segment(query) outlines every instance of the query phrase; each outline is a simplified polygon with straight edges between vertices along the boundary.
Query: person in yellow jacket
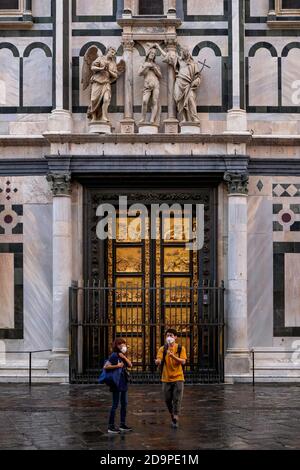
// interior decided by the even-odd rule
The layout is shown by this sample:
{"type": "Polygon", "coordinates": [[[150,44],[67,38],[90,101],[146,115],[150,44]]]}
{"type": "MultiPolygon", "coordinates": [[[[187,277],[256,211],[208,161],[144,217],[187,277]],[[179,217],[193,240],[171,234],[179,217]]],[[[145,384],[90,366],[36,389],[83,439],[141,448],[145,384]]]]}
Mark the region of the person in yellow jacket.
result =
{"type": "Polygon", "coordinates": [[[163,392],[166,404],[171,416],[173,427],[177,428],[183,395],[184,385],[184,374],[183,367],[186,363],[187,357],[185,348],[176,342],[177,338],[177,332],[173,329],[168,329],[166,332],[166,344],[159,349],[155,363],[159,366],[162,374],[161,379],[163,387],[163,392]]]}

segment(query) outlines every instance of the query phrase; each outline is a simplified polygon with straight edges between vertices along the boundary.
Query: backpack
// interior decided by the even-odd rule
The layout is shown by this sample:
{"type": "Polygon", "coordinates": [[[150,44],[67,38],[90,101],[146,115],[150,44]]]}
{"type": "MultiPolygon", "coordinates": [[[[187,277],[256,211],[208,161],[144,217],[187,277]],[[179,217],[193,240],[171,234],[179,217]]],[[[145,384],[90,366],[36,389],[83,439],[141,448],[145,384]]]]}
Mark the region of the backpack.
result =
{"type": "MultiPolygon", "coordinates": [[[[160,375],[162,375],[164,366],[167,353],[168,348],[166,344],[164,347],[163,356],[162,362],[161,362],[159,370],[160,371],[160,375]]],[[[181,353],[182,349],[182,345],[180,344],[178,344],[178,350],[177,348],[178,357],[180,358],[181,353]]],[[[184,373],[185,370],[185,366],[183,365],[181,365],[184,373]]]]}

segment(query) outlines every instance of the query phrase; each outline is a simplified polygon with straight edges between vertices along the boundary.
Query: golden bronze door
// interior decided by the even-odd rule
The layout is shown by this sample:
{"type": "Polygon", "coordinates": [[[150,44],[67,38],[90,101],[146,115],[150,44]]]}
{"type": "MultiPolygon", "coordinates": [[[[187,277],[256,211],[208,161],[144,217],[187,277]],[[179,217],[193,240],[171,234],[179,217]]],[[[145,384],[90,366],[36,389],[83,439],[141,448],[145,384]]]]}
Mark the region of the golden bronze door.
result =
{"type": "Polygon", "coordinates": [[[198,252],[187,248],[188,239],[187,228],[182,219],[177,219],[171,215],[163,218],[162,213],[154,219],[149,217],[145,221],[144,236],[141,236],[141,223],[133,218],[123,217],[118,214],[117,219],[116,239],[107,241],[107,276],[109,292],[108,307],[109,322],[115,327],[110,329],[110,343],[114,336],[123,336],[127,342],[130,356],[136,370],[152,370],[156,352],[163,343],[165,330],[169,327],[176,329],[179,334],[181,343],[186,347],[189,362],[194,362],[198,352],[197,343],[197,288],[199,280],[198,271],[198,252]],[[155,225],[156,239],[151,239],[151,223],[155,225]]]}
{"type": "MultiPolygon", "coordinates": [[[[186,379],[190,382],[222,382],[224,377],[223,358],[223,288],[216,284],[216,205],[216,190],[212,188],[197,189],[188,193],[145,193],[141,191],[128,194],[128,204],[143,203],[149,213],[142,228],[139,219],[118,212],[119,194],[103,193],[97,187],[86,190],[84,218],[85,234],[85,281],[82,286],[74,284],[70,290],[70,327],[71,347],[70,370],[71,382],[92,383],[96,381],[99,369],[110,354],[113,338],[121,336],[127,340],[129,356],[134,364],[132,376],[134,382],[158,382],[159,378],[154,361],[158,349],[164,342],[165,331],[170,326],[178,331],[178,341],[186,347],[188,358],[186,369],[186,379]],[[189,235],[186,230],[184,221],[178,221],[172,212],[151,217],[151,207],[157,203],[178,204],[182,207],[186,204],[202,204],[204,208],[204,243],[200,250],[188,250],[189,235]],[[97,209],[103,202],[111,204],[116,210],[117,219],[115,236],[104,240],[98,238],[97,231],[98,218],[97,209]],[[182,231],[178,230],[178,225],[182,224],[182,231]]],[[[195,224],[195,213],[191,211],[192,223],[195,224]]]]}

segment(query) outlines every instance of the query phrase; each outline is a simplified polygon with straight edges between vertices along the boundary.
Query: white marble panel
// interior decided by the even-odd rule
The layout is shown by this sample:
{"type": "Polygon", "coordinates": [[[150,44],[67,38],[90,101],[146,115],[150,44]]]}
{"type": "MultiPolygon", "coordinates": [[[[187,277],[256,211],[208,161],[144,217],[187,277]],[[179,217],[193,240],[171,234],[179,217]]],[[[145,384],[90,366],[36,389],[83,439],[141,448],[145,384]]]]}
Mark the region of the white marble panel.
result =
{"type": "Polygon", "coordinates": [[[282,102],[283,106],[300,106],[300,49],[291,49],[287,57],[282,57],[282,102]]]}
{"type": "Polygon", "coordinates": [[[266,17],[269,11],[269,0],[250,0],[250,15],[253,16],[259,16],[266,17]]]}
{"type": "Polygon", "coordinates": [[[223,15],[224,13],[224,4],[223,0],[210,0],[209,2],[206,0],[187,0],[187,9],[188,15],[223,15]]]}
{"type": "Polygon", "coordinates": [[[52,346],[52,205],[47,205],[27,204],[24,208],[24,330],[25,347],[29,348],[46,349],[52,346]]]}
{"type": "Polygon", "coordinates": [[[0,329],[10,329],[14,328],[14,254],[4,253],[0,253],[0,317],[0,329]]]}
{"type": "Polygon", "coordinates": [[[278,106],[278,73],[277,58],[271,56],[269,50],[261,48],[257,51],[254,57],[249,57],[249,102],[250,106],[278,106]]]}
{"type": "MultiPolygon", "coordinates": [[[[197,93],[197,104],[204,106],[222,106],[222,57],[216,57],[214,52],[211,48],[207,48],[202,49],[198,57],[195,57],[195,61],[199,60],[203,63],[205,58],[208,64],[211,68],[204,68],[202,74],[202,81],[197,93]]],[[[201,64],[198,65],[202,68],[201,64]]]]}
{"type": "Polygon", "coordinates": [[[273,254],[272,231],[268,233],[256,233],[248,234],[248,283],[247,287],[248,295],[248,329],[249,347],[264,347],[272,345],[273,331],[273,254]]]}
{"type": "Polygon", "coordinates": [[[1,49],[0,52],[0,106],[19,106],[19,66],[20,60],[18,57],[14,57],[12,53],[9,49],[1,49]]]}
{"type": "Polygon", "coordinates": [[[50,17],[51,15],[51,0],[32,0],[32,10],[33,16],[42,17],[50,17]]]}
{"type": "Polygon", "coordinates": [[[111,16],[113,13],[113,0],[88,0],[90,1],[82,0],[76,0],[76,14],[80,16],[93,16],[97,15],[102,16],[111,16]]]}
{"type": "MultiPolygon", "coordinates": [[[[46,176],[39,176],[17,177],[13,177],[0,177],[0,187],[5,188],[6,181],[9,180],[11,184],[12,192],[10,203],[13,204],[52,204],[52,194],[50,190],[49,184],[46,180],[46,176]],[[15,193],[14,189],[18,190],[15,193]]],[[[0,195],[0,204],[4,204],[7,203],[4,190],[0,195]]]]}
{"type": "Polygon", "coordinates": [[[285,259],[285,327],[300,327],[300,253],[286,253],[284,257],[285,259]]]}
{"type": "MultiPolygon", "coordinates": [[[[272,197],[272,177],[253,176],[249,176],[249,187],[248,185],[249,192],[249,197],[248,202],[251,203],[251,196],[267,196],[272,197]],[[261,186],[261,182],[262,184],[264,186],[261,186]]],[[[249,213],[248,216],[249,218],[249,213]]]]}
{"type": "Polygon", "coordinates": [[[23,79],[23,100],[24,106],[52,106],[52,57],[46,57],[45,52],[41,49],[33,49],[29,57],[24,57],[23,62],[24,66],[23,79]]]}
{"type": "Polygon", "coordinates": [[[270,197],[250,196],[248,199],[248,234],[251,233],[255,234],[272,233],[273,229],[272,220],[272,215],[273,207],[272,205],[273,201],[271,195],[270,197]]]}

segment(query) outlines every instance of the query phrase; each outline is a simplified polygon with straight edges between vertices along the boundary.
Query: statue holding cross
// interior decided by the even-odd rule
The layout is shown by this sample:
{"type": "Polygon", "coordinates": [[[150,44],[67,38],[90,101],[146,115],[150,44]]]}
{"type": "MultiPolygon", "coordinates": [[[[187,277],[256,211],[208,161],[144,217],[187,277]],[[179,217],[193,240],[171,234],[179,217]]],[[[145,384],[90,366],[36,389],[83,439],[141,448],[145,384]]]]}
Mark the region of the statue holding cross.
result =
{"type": "Polygon", "coordinates": [[[181,48],[181,54],[172,54],[165,52],[157,43],[157,47],[160,51],[163,57],[163,61],[167,63],[174,68],[176,76],[174,88],[174,98],[177,107],[178,117],[181,123],[187,122],[196,123],[200,122],[197,112],[196,92],[201,83],[201,74],[204,67],[210,68],[206,63],[206,61],[202,62],[198,62],[202,65],[201,69],[187,48],[181,48]]]}

